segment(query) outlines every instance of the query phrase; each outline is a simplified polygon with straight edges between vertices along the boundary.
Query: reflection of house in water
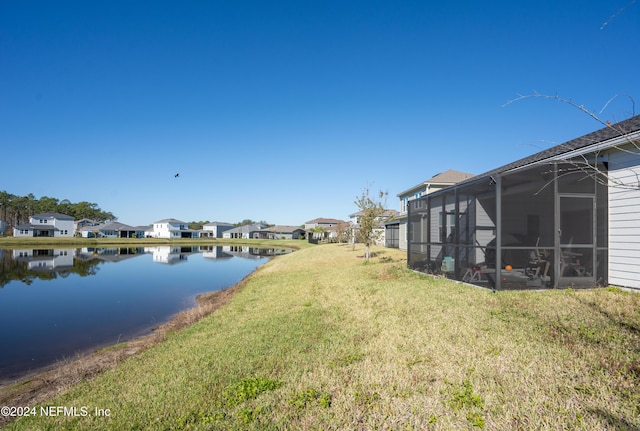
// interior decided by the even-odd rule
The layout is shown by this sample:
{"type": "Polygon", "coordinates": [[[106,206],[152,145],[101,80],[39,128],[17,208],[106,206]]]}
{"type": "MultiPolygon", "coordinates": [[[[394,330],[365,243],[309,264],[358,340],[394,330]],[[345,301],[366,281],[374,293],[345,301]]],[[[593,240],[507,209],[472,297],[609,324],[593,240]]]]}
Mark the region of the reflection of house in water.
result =
{"type": "Polygon", "coordinates": [[[83,238],[144,238],[147,227],[143,226],[134,227],[118,222],[111,222],[106,224],[94,225],[86,225],[78,230],[83,238]]]}
{"type": "Polygon", "coordinates": [[[197,248],[202,254],[204,258],[211,259],[230,258],[234,256],[230,254],[225,252],[224,252],[222,246],[216,246],[210,245],[212,246],[201,246],[197,248]]]}
{"type": "Polygon", "coordinates": [[[106,247],[108,248],[100,247],[89,247],[80,249],[76,252],[76,257],[85,261],[95,259],[103,261],[116,262],[125,260],[136,256],[143,255],[145,251],[144,247],[106,247]]]}
{"type": "Polygon", "coordinates": [[[290,253],[290,250],[281,249],[265,248],[254,247],[246,246],[224,246],[223,249],[225,252],[235,256],[246,258],[257,258],[264,257],[273,256],[290,253]]]}
{"type": "Polygon", "coordinates": [[[73,250],[67,249],[17,249],[12,251],[13,259],[17,262],[27,262],[27,270],[54,270],[58,271],[73,268],[73,250]]]}
{"type": "Polygon", "coordinates": [[[255,248],[248,246],[223,246],[223,250],[227,253],[234,256],[246,258],[257,258],[260,256],[250,252],[255,248]]]}
{"type": "Polygon", "coordinates": [[[152,254],[154,262],[169,264],[174,264],[186,261],[189,254],[198,253],[198,246],[157,246],[155,247],[145,247],[145,252],[152,254]]]}

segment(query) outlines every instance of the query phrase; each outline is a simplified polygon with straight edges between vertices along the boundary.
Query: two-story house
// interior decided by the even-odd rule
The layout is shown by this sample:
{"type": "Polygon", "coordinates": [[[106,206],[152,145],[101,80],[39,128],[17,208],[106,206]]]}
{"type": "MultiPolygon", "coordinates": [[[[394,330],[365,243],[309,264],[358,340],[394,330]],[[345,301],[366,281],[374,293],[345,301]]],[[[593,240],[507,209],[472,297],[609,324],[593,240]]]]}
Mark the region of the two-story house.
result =
{"type": "Polygon", "coordinates": [[[224,232],[228,230],[233,229],[234,225],[230,223],[218,222],[212,222],[203,225],[201,236],[211,238],[222,238],[224,232]]]}
{"type": "Polygon", "coordinates": [[[262,237],[261,231],[266,227],[260,224],[251,224],[249,225],[243,225],[223,232],[223,238],[232,239],[258,239],[262,237]]]}
{"type": "Polygon", "coordinates": [[[73,237],[75,233],[74,218],[67,215],[54,212],[47,212],[34,215],[29,218],[29,223],[21,224],[14,227],[14,237],[61,237],[59,238],[73,237]]]}
{"type": "Polygon", "coordinates": [[[156,238],[167,238],[171,239],[184,238],[199,238],[199,231],[188,228],[188,223],[177,219],[169,218],[170,219],[165,219],[154,222],[151,230],[147,232],[147,235],[156,238]]]}
{"type": "Polygon", "coordinates": [[[288,226],[276,225],[264,229],[260,232],[262,238],[269,239],[297,239],[304,238],[305,232],[301,227],[297,226],[288,226]]]}
{"type": "MultiPolygon", "coordinates": [[[[386,226],[387,222],[392,222],[398,215],[398,211],[390,209],[385,209],[378,218],[376,224],[381,227],[374,229],[376,236],[376,244],[381,245],[386,243],[386,233],[387,235],[386,226]]],[[[349,215],[350,220],[351,236],[351,241],[357,242],[359,241],[358,234],[360,227],[360,220],[363,215],[363,210],[349,215]]]]}
{"type": "Polygon", "coordinates": [[[339,228],[345,229],[346,222],[342,220],[329,218],[317,218],[312,220],[305,222],[304,228],[308,238],[325,239],[329,238],[329,239],[337,237],[339,228]]]}
{"type": "Polygon", "coordinates": [[[418,199],[428,194],[450,186],[464,180],[471,178],[474,174],[467,173],[454,170],[447,170],[402,192],[397,195],[400,201],[400,211],[396,218],[385,225],[385,246],[395,248],[402,250],[407,250],[407,217],[408,203],[413,200],[418,199]]]}

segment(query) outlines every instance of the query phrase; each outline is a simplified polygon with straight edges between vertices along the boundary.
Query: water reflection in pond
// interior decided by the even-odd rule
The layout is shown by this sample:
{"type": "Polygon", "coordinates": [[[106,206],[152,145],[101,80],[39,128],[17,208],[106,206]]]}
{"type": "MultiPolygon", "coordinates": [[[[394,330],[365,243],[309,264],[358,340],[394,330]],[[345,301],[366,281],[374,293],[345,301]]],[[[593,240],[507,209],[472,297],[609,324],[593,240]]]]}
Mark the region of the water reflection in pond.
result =
{"type": "Polygon", "coordinates": [[[235,284],[273,255],[286,253],[280,250],[233,246],[155,246],[128,248],[38,249],[0,250],[0,344],[2,351],[0,358],[0,382],[18,378],[38,369],[75,356],[79,353],[130,339],[147,333],[153,328],[167,321],[175,314],[194,305],[197,294],[223,289],[235,284]]]}

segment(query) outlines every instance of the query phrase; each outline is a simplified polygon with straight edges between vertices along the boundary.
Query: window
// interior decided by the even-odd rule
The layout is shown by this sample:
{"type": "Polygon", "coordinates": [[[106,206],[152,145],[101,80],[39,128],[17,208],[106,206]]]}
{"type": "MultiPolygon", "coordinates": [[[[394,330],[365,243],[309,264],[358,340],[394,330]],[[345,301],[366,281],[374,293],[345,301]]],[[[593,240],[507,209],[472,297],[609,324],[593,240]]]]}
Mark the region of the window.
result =
{"type": "Polygon", "coordinates": [[[455,231],[456,219],[454,212],[447,212],[445,217],[445,212],[439,212],[438,222],[439,232],[439,242],[444,242],[448,239],[451,240],[455,231]]]}

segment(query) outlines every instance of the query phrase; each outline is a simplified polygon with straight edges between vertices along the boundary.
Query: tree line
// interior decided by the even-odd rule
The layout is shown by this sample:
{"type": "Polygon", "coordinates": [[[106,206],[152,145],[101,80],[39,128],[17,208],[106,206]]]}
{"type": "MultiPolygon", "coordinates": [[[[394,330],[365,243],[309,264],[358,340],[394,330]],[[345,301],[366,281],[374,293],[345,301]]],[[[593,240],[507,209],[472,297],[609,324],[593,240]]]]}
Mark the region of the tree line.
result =
{"type": "Polygon", "coordinates": [[[118,218],[111,213],[101,210],[97,204],[84,201],[76,203],[73,203],[66,199],[60,200],[56,198],[45,196],[38,199],[31,193],[25,196],[20,196],[9,193],[5,191],[0,191],[0,219],[7,223],[7,229],[12,228],[20,224],[29,222],[29,218],[34,215],[47,212],[55,212],[68,215],[73,217],[77,220],[86,218],[101,222],[113,221],[118,218]]]}

